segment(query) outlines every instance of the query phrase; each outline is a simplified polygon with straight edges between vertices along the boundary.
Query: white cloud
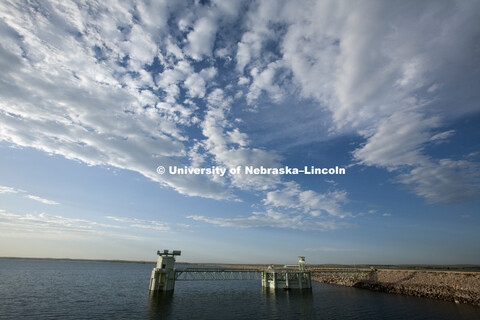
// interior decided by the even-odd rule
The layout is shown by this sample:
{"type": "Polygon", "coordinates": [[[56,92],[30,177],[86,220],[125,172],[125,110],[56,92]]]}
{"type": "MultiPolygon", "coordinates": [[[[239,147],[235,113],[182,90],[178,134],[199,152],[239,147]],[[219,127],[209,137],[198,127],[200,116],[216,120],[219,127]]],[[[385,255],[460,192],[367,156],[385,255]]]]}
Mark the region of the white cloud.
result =
{"type": "Polygon", "coordinates": [[[402,114],[396,113],[391,117],[381,121],[379,125],[364,146],[354,151],[353,155],[362,164],[384,167],[391,171],[401,170],[410,172],[400,174],[396,181],[405,184],[416,194],[424,198],[429,203],[459,203],[474,200],[480,196],[480,178],[479,165],[473,162],[463,161],[457,161],[449,159],[434,160],[425,153],[424,149],[426,143],[431,141],[435,142],[443,140],[454,134],[453,130],[448,131],[437,134],[432,134],[433,128],[439,127],[438,118],[426,118],[417,113],[402,114]]]}
{"type": "Polygon", "coordinates": [[[211,80],[216,74],[216,69],[212,67],[210,68],[204,69],[199,73],[193,73],[188,76],[183,85],[188,89],[188,93],[190,97],[195,97],[202,98],[205,96],[207,84],[207,81],[211,80]]]}
{"type": "Polygon", "coordinates": [[[130,31],[129,36],[129,40],[121,43],[120,45],[123,50],[124,48],[124,53],[129,55],[130,59],[130,64],[134,71],[142,68],[146,64],[151,64],[153,60],[157,55],[158,47],[155,43],[151,38],[149,33],[146,33],[142,27],[138,25],[133,25],[130,31]]]}
{"type": "Polygon", "coordinates": [[[172,67],[167,69],[162,73],[157,75],[158,77],[157,82],[159,87],[165,89],[172,85],[174,85],[187,78],[191,74],[193,73],[193,68],[187,61],[183,60],[178,62],[172,67]]]}
{"type": "Polygon", "coordinates": [[[125,223],[129,224],[129,227],[145,229],[151,229],[159,231],[166,231],[170,230],[170,227],[165,223],[159,221],[153,220],[144,220],[135,218],[115,217],[111,216],[107,216],[106,218],[119,222],[125,223]]]}
{"type": "Polygon", "coordinates": [[[214,3],[216,7],[222,15],[226,15],[228,20],[229,19],[234,19],[239,14],[242,3],[241,1],[233,0],[213,0],[212,2],[214,3]]]}
{"type": "MultiPolygon", "coordinates": [[[[168,175],[159,176],[154,169],[159,165],[177,164],[169,157],[180,157],[186,154],[184,143],[188,138],[179,126],[192,124],[195,106],[178,102],[178,85],[193,74],[193,69],[187,61],[178,61],[156,77],[157,85],[166,92],[165,101],[151,91],[147,86],[155,86],[152,76],[144,69],[144,65],[152,63],[163,44],[163,38],[147,32],[152,25],[146,18],[141,21],[149,27],[133,23],[133,13],[119,5],[98,5],[89,17],[88,23],[81,18],[87,14],[82,7],[72,6],[65,17],[64,8],[52,8],[51,14],[57,15],[65,25],[58,25],[59,21],[49,19],[42,10],[36,11],[20,4],[12,6],[5,3],[2,10],[4,23],[0,27],[3,41],[0,53],[9,66],[3,69],[0,88],[3,98],[0,104],[0,139],[16,145],[32,147],[51,153],[60,154],[69,159],[76,159],[91,165],[105,164],[138,172],[151,179],[187,195],[208,197],[217,199],[230,197],[220,184],[203,177],[189,177],[182,179],[168,175]],[[75,22],[75,31],[67,22],[71,17],[75,22]]],[[[214,70],[208,69],[199,74],[206,79],[214,75],[214,70]]]]}
{"type": "Polygon", "coordinates": [[[202,59],[203,56],[211,56],[215,39],[217,28],[217,24],[215,20],[211,17],[200,17],[195,23],[193,30],[189,33],[187,38],[188,42],[187,52],[193,59],[198,60],[202,59]]]}
{"type": "Polygon", "coordinates": [[[262,37],[258,33],[250,32],[243,34],[242,41],[238,44],[237,57],[236,55],[237,65],[237,69],[242,72],[246,66],[250,62],[252,55],[256,56],[260,56],[261,49],[262,37]]]}
{"type": "MultiPolygon", "coordinates": [[[[247,135],[243,133],[231,123],[227,119],[227,117],[232,99],[225,96],[224,92],[220,89],[216,89],[207,96],[208,102],[208,109],[203,122],[201,124],[203,134],[206,138],[203,143],[205,150],[211,154],[216,164],[228,168],[232,168],[250,166],[258,167],[262,166],[267,167],[280,167],[280,158],[276,153],[256,148],[250,148],[246,147],[248,139],[247,135]]],[[[235,187],[243,189],[265,190],[275,187],[280,181],[279,176],[271,175],[250,175],[242,173],[231,176],[231,184],[235,187]]]]}
{"type": "Polygon", "coordinates": [[[266,198],[262,201],[267,208],[264,212],[253,212],[250,216],[234,218],[208,217],[198,215],[194,215],[187,217],[198,221],[202,221],[207,223],[224,227],[237,227],[241,228],[260,227],[284,228],[305,230],[326,231],[352,226],[348,223],[344,222],[338,222],[338,218],[342,219],[348,217],[352,217],[350,213],[343,210],[342,207],[347,201],[346,194],[344,191],[331,191],[321,194],[311,190],[302,191],[299,185],[294,182],[283,183],[284,188],[273,191],[266,191],[266,198]],[[281,208],[286,212],[281,212],[276,209],[281,208]]]}
{"type": "Polygon", "coordinates": [[[353,3],[340,1],[213,1],[206,5],[184,1],[160,1],[132,3],[106,2],[91,6],[65,2],[58,3],[45,1],[35,8],[25,3],[1,3],[0,45],[0,140],[57,154],[93,165],[104,164],[137,172],[185,195],[234,200],[233,189],[265,190],[267,205],[309,212],[311,216],[347,216],[342,207],[347,199],[344,191],[317,192],[309,190],[288,191],[279,177],[239,175],[225,179],[190,176],[157,175],[154,169],[159,165],[211,163],[228,167],[243,165],[278,167],[283,159],[276,151],[260,147],[257,139],[236,122],[243,108],[233,104],[244,100],[257,111],[276,112],[265,117],[285,119],[279,131],[283,138],[299,142],[305,139],[328,139],[345,133],[361,135],[366,141],[353,152],[354,161],[361,165],[381,167],[400,175],[397,180],[430,202],[450,202],[467,201],[478,197],[477,164],[449,159],[435,159],[427,154],[426,146],[447,141],[456,131],[442,128],[452,119],[478,112],[478,91],[474,84],[479,80],[477,39],[480,32],[478,21],[479,4],[475,2],[448,2],[426,1],[396,5],[384,2],[353,3]],[[286,100],[291,104],[278,111],[264,106],[286,100]],[[311,123],[300,126],[294,116],[296,111],[305,115],[311,123]],[[188,135],[200,129],[204,137],[188,135]]]}
{"type": "Polygon", "coordinates": [[[338,228],[348,226],[347,224],[338,222],[331,220],[313,220],[307,216],[282,213],[272,210],[268,210],[264,212],[254,212],[251,216],[244,218],[213,218],[196,215],[186,217],[198,221],[202,221],[214,225],[225,227],[252,228],[261,227],[266,227],[288,229],[293,229],[319,231],[325,231],[334,230],[338,228]]]}
{"type": "Polygon", "coordinates": [[[409,173],[401,174],[398,178],[399,182],[406,184],[411,187],[416,194],[426,199],[427,203],[439,203],[446,204],[467,202],[476,199],[480,196],[480,167],[478,163],[461,160],[442,159],[437,162],[430,161],[413,169],[409,173]]]}
{"type": "Polygon", "coordinates": [[[37,196],[31,195],[26,195],[25,197],[42,203],[52,205],[58,205],[59,203],[54,201],[42,198],[37,196]]]}
{"type": "Polygon", "coordinates": [[[106,232],[104,229],[124,229],[123,227],[95,222],[83,219],[79,219],[47,214],[46,213],[34,214],[16,214],[0,209],[0,227],[16,231],[21,234],[28,233],[49,233],[62,234],[81,233],[100,234],[106,232]]]}
{"type": "Polygon", "coordinates": [[[455,134],[455,130],[450,130],[442,132],[436,134],[430,138],[430,141],[434,141],[435,142],[445,140],[454,135],[455,134]]]}
{"type": "Polygon", "coordinates": [[[275,32],[271,25],[292,13],[284,14],[293,6],[285,5],[284,7],[285,2],[274,1],[266,0],[268,1],[254,2],[250,4],[246,17],[246,23],[248,28],[243,34],[241,40],[238,44],[236,59],[236,70],[243,73],[248,65],[256,66],[257,64],[273,62],[269,52],[265,52],[264,50],[268,40],[275,40],[275,32]],[[284,11],[282,13],[282,6],[284,11]]]}
{"type": "MultiPolygon", "coordinates": [[[[277,86],[280,91],[290,90],[290,83],[283,84],[272,77],[267,77],[271,71],[266,66],[274,61],[289,69],[293,76],[293,82],[300,90],[302,97],[314,99],[323,108],[330,112],[333,125],[329,128],[332,135],[355,131],[368,141],[354,152],[355,159],[361,164],[382,167],[394,172],[409,167],[413,169],[437,162],[425,153],[425,144],[430,141],[439,142],[451,136],[453,130],[435,134],[452,117],[457,119],[463,115],[478,111],[478,93],[474,93],[471,84],[478,82],[478,73],[472,72],[471,66],[477,65],[478,48],[474,48],[480,27],[472,22],[478,19],[479,4],[471,2],[451,2],[441,3],[429,1],[414,5],[408,4],[393,8],[389,3],[373,2],[351,5],[340,1],[296,2],[295,8],[289,7],[293,2],[274,3],[266,1],[250,7],[249,18],[259,20],[252,23],[256,30],[245,32],[237,52],[237,69],[242,72],[247,65],[252,65],[253,77],[258,79],[249,86],[249,103],[254,104],[262,91],[268,92],[275,101],[277,86]],[[268,33],[262,33],[266,26],[276,25],[281,25],[285,31],[282,38],[276,35],[281,49],[281,56],[276,52],[265,51],[264,43],[269,37],[268,33]],[[266,12],[270,12],[262,19],[257,19],[266,12]],[[265,76],[258,70],[265,70],[265,76]]],[[[440,198],[433,200],[433,195],[441,192],[426,193],[427,184],[419,187],[420,182],[412,178],[400,180],[413,187],[415,193],[427,197],[427,201],[444,202],[440,198]]],[[[464,183],[453,186],[451,191],[456,195],[461,189],[467,196],[458,199],[472,199],[479,186],[464,183]]],[[[437,179],[444,189],[448,190],[448,181],[437,179]]]]}
{"type": "Polygon", "coordinates": [[[25,191],[21,190],[15,188],[4,186],[0,186],[0,194],[4,194],[13,193],[13,194],[18,193],[24,192],[25,191]]]}
{"type": "Polygon", "coordinates": [[[205,81],[200,75],[196,74],[192,74],[186,79],[184,84],[188,89],[190,98],[191,97],[196,97],[203,98],[205,95],[205,87],[206,83],[205,81]]]}
{"type": "Polygon", "coordinates": [[[351,252],[356,251],[355,249],[343,248],[325,247],[321,247],[323,248],[308,248],[304,249],[305,251],[310,252],[351,252]]]}
{"type": "Polygon", "coordinates": [[[144,2],[144,1],[136,3],[136,7],[138,11],[141,23],[145,28],[149,34],[159,37],[163,34],[168,21],[169,10],[168,1],[160,0],[150,1],[144,2]]]}
{"type": "MultiPolygon", "coordinates": [[[[2,186],[0,186],[0,194],[9,194],[26,193],[27,191],[10,187],[2,186]]],[[[23,197],[34,200],[42,203],[52,205],[56,205],[60,203],[50,200],[46,199],[33,195],[28,194],[23,197]]]]}
{"type": "Polygon", "coordinates": [[[362,164],[384,167],[391,170],[408,165],[418,165],[425,162],[427,158],[422,152],[423,147],[422,145],[430,140],[430,129],[438,125],[436,119],[425,119],[421,114],[415,113],[395,113],[390,117],[379,121],[378,127],[374,129],[372,137],[370,136],[364,146],[354,151],[354,157],[362,164]]]}
{"type": "Polygon", "coordinates": [[[371,209],[371,210],[366,211],[368,212],[361,212],[357,215],[360,216],[373,215],[377,214],[377,210],[376,210],[371,209]]]}
{"type": "Polygon", "coordinates": [[[281,73],[282,63],[277,61],[269,64],[267,66],[264,70],[260,71],[253,69],[251,73],[253,79],[252,83],[249,88],[249,91],[247,95],[247,100],[250,104],[254,104],[255,100],[259,98],[262,92],[266,92],[269,96],[274,102],[279,102],[283,99],[285,92],[285,88],[281,88],[277,83],[281,83],[284,77],[281,73]]]}
{"type": "Polygon", "coordinates": [[[323,194],[310,190],[302,191],[297,183],[293,182],[284,183],[284,187],[285,188],[267,192],[266,197],[263,201],[266,206],[280,207],[300,210],[313,216],[318,216],[324,213],[334,217],[343,218],[351,216],[349,212],[344,211],[343,206],[348,201],[346,192],[337,190],[335,191],[329,191],[323,194]]]}

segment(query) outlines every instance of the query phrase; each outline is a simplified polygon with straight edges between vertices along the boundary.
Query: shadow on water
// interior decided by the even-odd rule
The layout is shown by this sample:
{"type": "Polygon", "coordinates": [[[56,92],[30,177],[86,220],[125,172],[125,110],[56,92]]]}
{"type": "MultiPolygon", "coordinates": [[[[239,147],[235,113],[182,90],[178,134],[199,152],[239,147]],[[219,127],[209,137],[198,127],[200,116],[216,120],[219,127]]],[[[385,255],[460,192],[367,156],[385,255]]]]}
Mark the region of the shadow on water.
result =
{"type": "Polygon", "coordinates": [[[264,319],[278,319],[283,318],[294,319],[300,317],[311,316],[315,314],[314,297],[311,290],[275,290],[258,286],[252,289],[245,290],[242,288],[236,291],[234,287],[226,291],[219,286],[205,284],[205,291],[199,291],[195,289],[195,284],[191,283],[189,290],[181,290],[185,288],[171,292],[150,293],[148,297],[148,310],[147,315],[149,319],[202,319],[206,318],[213,319],[243,319],[247,318],[264,319]]]}
{"type": "Polygon", "coordinates": [[[313,298],[312,289],[294,290],[287,290],[289,291],[267,288],[262,288],[262,296],[263,304],[268,308],[265,308],[274,315],[279,315],[285,314],[285,310],[294,310],[295,315],[308,316],[314,314],[315,307],[313,298]]]}
{"type": "Polygon", "coordinates": [[[313,297],[311,289],[295,290],[283,290],[267,288],[262,287],[262,295],[264,300],[268,299],[268,300],[272,301],[281,300],[288,303],[291,298],[296,299],[300,299],[303,301],[310,301],[311,303],[313,297]]]}
{"type": "Polygon", "coordinates": [[[148,314],[149,318],[155,318],[161,315],[166,318],[173,314],[172,309],[173,311],[173,301],[174,291],[167,292],[161,291],[159,292],[150,292],[148,298],[148,314]]]}

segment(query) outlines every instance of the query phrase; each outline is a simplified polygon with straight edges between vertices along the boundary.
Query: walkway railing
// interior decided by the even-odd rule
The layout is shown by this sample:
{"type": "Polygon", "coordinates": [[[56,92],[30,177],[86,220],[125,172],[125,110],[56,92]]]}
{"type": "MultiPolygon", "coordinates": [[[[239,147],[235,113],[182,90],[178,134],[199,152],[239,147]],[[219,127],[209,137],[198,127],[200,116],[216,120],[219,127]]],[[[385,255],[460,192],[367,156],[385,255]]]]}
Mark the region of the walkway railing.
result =
{"type": "Polygon", "coordinates": [[[262,271],[257,270],[253,269],[225,269],[203,268],[186,268],[182,269],[175,269],[175,281],[194,281],[221,280],[261,280],[262,276],[261,277],[262,271]]]}

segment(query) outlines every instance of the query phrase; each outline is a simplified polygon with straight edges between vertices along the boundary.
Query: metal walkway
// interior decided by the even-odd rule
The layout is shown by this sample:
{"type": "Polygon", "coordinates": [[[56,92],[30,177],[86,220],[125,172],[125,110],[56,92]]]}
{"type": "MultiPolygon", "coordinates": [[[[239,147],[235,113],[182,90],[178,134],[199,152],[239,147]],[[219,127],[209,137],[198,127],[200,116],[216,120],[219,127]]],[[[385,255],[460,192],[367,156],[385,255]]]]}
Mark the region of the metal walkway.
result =
{"type": "Polygon", "coordinates": [[[254,269],[226,269],[204,268],[186,268],[182,269],[175,269],[175,281],[192,281],[225,280],[262,280],[262,271],[254,269]]]}

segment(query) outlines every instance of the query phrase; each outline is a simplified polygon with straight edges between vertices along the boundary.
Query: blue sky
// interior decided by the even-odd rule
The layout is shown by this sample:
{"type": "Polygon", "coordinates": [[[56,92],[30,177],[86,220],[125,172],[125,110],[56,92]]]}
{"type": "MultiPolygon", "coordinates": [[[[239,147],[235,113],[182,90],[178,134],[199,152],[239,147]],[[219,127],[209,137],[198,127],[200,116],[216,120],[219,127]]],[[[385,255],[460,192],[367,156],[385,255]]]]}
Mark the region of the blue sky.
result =
{"type": "Polygon", "coordinates": [[[480,184],[480,46],[480,4],[475,1],[433,1],[390,3],[379,1],[108,1],[1,1],[0,10],[0,256],[153,260],[158,249],[182,249],[181,260],[194,262],[295,263],[297,255],[305,255],[308,263],[384,264],[419,263],[480,263],[480,184]],[[339,175],[214,174],[169,174],[168,167],[197,168],[267,168],[342,167],[347,173],[339,175]],[[168,169],[164,175],[157,172],[159,165],[168,169]]]}

